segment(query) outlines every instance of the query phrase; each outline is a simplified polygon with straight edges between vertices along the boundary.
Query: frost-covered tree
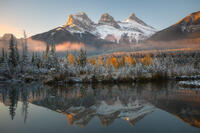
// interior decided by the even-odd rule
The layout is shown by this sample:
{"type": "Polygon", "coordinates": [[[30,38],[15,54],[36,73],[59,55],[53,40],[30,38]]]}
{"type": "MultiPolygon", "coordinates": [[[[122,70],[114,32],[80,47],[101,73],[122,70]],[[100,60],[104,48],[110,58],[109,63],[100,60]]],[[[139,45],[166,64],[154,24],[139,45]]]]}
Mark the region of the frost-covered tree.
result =
{"type": "Polygon", "coordinates": [[[53,69],[57,71],[58,71],[59,67],[59,63],[58,58],[56,54],[56,50],[55,45],[52,38],[50,39],[49,40],[47,44],[45,53],[43,55],[44,63],[46,68],[49,69],[53,69]]]}
{"type": "Polygon", "coordinates": [[[5,54],[6,56],[5,51],[5,50],[6,49],[2,48],[2,59],[5,60],[5,54]]]}
{"type": "Polygon", "coordinates": [[[22,55],[20,60],[20,64],[21,72],[25,71],[26,69],[25,68],[27,67],[29,63],[28,58],[28,53],[27,38],[25,30],[24,32],[24,37],[22,41],[22,55]]]}
{"type": "MultiPolygon", "coordinates": [[[[34,55],[34,60],[33,64],[37,66],[39,68],[41,68],[43,64],[43,62],[40,56],[40,54],[39,56],[36,52],[34,55]]],[[[43,54],[44,54],[44,53],[43,52],[43,54]]]]}
{"type": "Polygon", "coordinates": [[[28,61],[28,51],[27,40],[27,36],[25,30],[24,32],[24,36],[22,44],[22,59],[24,65],[25,63],[25,66],[28,61]]]}
{"type": "Polygon", "coordinates": [[[85,50],[81,49],[80,52],[78,59],[81,66],[84,67],[86,65],[87,61],[87,54],[85,50]]]}
{"type": "Polygon", "coordinates": [[[68,52],[67,50],[65,58],[65,66],[64,64],[65,69],[68,69],[69,62],[68,57],[69,57],[68,52]]]}
{"type": "Polygon", "coordinates": [[[14,46],[16,59],[17,65],[19,63],[19,59],[20,57],[17,43],[16,42],[14,46]]]}
{"type": "Polygon", "coordinates": [[[59,69],[59,65],[58,58],[55,51],[57,51],[55,49],[55,45],[53,44],[51,48],[50,54],[49,52],[47,59],[48,57],[48,65],[51,67],[49,68],[53,68],[57,70],[59,69]]]}
{"type": "Polygon", "coordinates": [[[28,104],[29,106],[28,99],[28,89],[23,89],[21,93],[22,105],[22,113],[24,116],[24,122],[25,124],[28,116],[28,104]]]}
{"type": "Polygon", "coordinates": [[[12,121],[13,120],[15,116],[15,113],[17,106],[18,99],[19,93],[17,90],[18,89],[10,89],[9,92],[9,97],[10,101],[9,110],[12,121]]]}
{"type": "Polygon", "coordinates": [[[17,45],[15,42],[13,35],[11,35],[11,37],[9,45],[9,57],[8,62],[9,60],[9,65],[12,69],[16,67],[18,63],[19,59],[19,55],[17,45]]]}
{"type": "Polygon", "coordinates": [[[31,63],[34,64],[35,60],[35,56],[34,51],[32,54],[31,63]]]}

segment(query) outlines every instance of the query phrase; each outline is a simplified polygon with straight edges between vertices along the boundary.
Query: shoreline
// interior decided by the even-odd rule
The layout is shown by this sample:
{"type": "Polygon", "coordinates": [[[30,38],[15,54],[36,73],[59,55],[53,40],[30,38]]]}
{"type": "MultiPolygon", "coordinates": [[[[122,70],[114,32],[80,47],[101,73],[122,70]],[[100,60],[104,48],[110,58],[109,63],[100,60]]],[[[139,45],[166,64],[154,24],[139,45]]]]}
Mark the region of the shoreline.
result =
{"type": "MultiPolygon", "coordinates": [[[[26,75],[19,78],[13,77],[15,78],[7,79],[3,76],[0,76],[0,84],[9,83],[22,83],[29,84],[35,82],[40,82],[45,85],[58,85],[77,84],[89,84],[87,85],[94,84],[116,84],[131,83],[158,82],[162,82],[175,81],[180,82],[184,81],[193,82],[197,80],[200,80],[200,75],[186,76],[173,76],[171,77],[166,75],[160,76],[162,75],[150,75],[152,76],[146,75],[142,75],[139,77],[127,77],[121,78],[123,77],[116,78],[110,77],[108,76],[103,79],[98,77],[92,76],[88,76],[84,75],[77,77],[70,77],[64,76],[61,74],[29,74],[31,75],[26,75]]],[[[200,83],[199,85],[193,85],[196,87],[200,87],[200,83]]],[[[190,86],[190,84],[188,84],[184,86],[190,86]]]]}

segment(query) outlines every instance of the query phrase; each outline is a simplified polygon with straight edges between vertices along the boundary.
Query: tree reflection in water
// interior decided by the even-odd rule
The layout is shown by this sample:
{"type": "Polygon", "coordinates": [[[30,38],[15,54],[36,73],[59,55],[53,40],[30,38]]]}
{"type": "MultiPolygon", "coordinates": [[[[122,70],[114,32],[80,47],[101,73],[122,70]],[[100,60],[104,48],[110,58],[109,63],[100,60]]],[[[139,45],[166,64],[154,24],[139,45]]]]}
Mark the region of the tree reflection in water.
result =
{"type": "Polygon", "coordinates": [[[15,117],[15,110],[16,110],[18,101],[22,103],[22,113],[24,117],[24,122],[25,124],[28,116],[28,112],[29,103],[47,108],[57,112],[61,113],[67,117],[69,125],[75,125],[83,127],[87,126],[90,120],[94,118],[94,117],[98,117],[103,125],[108,126],[112,124],[114,120],[118,118],[128,121],[132,126],[138,121],[142,119],[147,115],[151,113],[157,108],[164,110],[176,116],[185,122],[191,125],[196,127],[200,127],[200,90],[188,89],[179,88],[176,83],[162,83],[158,84],[152,83],[148,83],[146,84],[134,84],[104,85],[100,84],[94,85],[77,85],[61,87],[61,86],[54,87],[44,86],[39,84],[21,85],[2,85],[0,91],[0,100],[4,105],[9,106],[9,110],[12,121],[15,117]]]}

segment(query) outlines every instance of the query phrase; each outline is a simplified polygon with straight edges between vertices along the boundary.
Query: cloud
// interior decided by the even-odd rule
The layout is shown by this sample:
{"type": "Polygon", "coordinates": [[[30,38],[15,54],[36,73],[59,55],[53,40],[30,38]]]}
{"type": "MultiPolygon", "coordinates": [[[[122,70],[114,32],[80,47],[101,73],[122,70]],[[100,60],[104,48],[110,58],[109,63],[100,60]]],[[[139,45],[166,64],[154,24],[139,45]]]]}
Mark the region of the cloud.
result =
{"type": "Polygon", "coordinates": [[[36,40],[28,39],[27,44],[28,42],[28,50],[34,52],[40,51],[39,52],[47,50],[46,49],[46,43],[45,42],[36,40]]]}
{"type": "MultiPolygon", "coordinates": [[[[81,48],[85,48],[85,44],[81,43],[75,43],[67,42],[63,42],[65,43],[57,44],[56,45],[56,51],[59,52],[71,51],[76,50],[80,50],[81,48]]],[[[28,47],[29,51],[36,51],[34,52],[38,51],[42,52],[40,51],[45,51],[46,49],[46,44],[45,42],[29,39],[28,40],[28,47]]]]}
{"type": "Polygon", "coordinates": [[[69,51],[74,50],[80,50],[81,48],[85,48],[85,45],[82,43],[76,43],[64,42],[66,43],[57,44],[56,47],[56,51],[61,52],[63,52],[69,50],[69,51]]]}

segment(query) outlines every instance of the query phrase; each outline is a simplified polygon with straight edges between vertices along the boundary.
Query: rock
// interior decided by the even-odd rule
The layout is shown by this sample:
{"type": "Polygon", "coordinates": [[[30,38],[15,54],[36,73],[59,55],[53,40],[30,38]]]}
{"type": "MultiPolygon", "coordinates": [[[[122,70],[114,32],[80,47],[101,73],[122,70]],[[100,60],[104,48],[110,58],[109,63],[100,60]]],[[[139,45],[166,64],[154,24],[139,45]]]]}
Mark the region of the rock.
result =
{"type": "Polygon", "coordinates": [[[0,77],[0,81],[6,81],[7,79],[8,78],[2,77],[0,77]]]}
{"type": "Polygon", "coordinates": [[[56,81],[62,81],[66,79],[66,75],[62,73],[58,73],[54,75],[51,76],[55,78],[53,79],[56,81]]]}
{"type": "Polygon", "coordinates": [[[98,23],[99,24],[105,25],[104,24],[112,26],[116,28],[120,28],[120,27],[117,22],[116,22],[112,16],[107,13],[104,13],[101,17],[98,23]]]}
{"type": "Polygon", "coordinates": [[[54,78],[50,75],[47,75],[44,80],[43,83],[46,84],[51,84],[55,82],[54,78]]]}
{"type": "Polygon", "coordinates": [[[24,78],[24,82],[27,83],[28,83],[32,82],[36,80],[34,76],[30,75],[25,75],[24,78]]]}
{"type": "Polygon", "coordinates": [[[76,78],[72,78],[72,81],[75,83],[81,83],[82,81],[82,79],[78,77],[74,77],[76,78]]]}
{"type": "Polygon", "coordinates": [[[98,81],[96,76],[94,74],[91,78],[91,82],[93,83],[97,83],[98,81]]]}

